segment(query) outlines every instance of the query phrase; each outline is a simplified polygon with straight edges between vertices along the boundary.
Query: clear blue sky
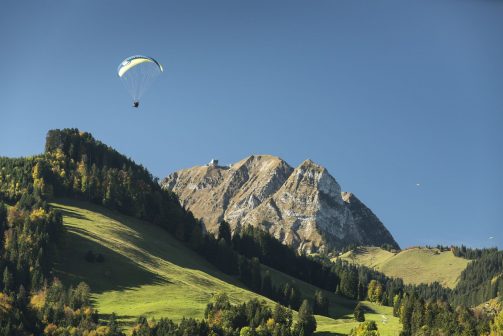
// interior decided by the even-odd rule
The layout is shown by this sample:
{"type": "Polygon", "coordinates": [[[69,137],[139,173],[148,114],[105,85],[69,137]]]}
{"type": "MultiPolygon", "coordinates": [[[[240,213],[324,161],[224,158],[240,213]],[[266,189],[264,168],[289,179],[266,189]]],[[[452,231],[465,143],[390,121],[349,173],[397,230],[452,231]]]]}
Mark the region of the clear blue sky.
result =
{"type": "Polygon", "coordinates": [[[503,2],[486,0],[354,1],[266,1],[66,1],[6,1],[0,3],[0,156],[26,156],[42,152],[46,132],[51,128],[78,127],[133,158],[161,178],[178,169],[207,163],[212,157],[229,164],[251,154],[275,154],[296,166],[307,157],[327,167],[345,190],[355,192],[382,220],[402,246],[446,243],[503,247],[503,2]],[[148,54],[162,62],[166,71],[145,96],[139,109],[133,109],[128,95],[116,76],[116,67],[127,55],[148,54]]]}

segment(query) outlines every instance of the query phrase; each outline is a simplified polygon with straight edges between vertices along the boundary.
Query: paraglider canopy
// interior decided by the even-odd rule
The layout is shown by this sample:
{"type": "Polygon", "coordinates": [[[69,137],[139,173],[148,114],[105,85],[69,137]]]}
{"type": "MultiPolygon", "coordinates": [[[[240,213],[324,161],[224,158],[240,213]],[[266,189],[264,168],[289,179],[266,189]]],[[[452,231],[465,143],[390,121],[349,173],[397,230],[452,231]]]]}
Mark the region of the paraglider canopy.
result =
{"type": "Polygon", "coordinates": [[[163,66],[157,61],[150,57],[139,55],[127,57],[120,65],[117,70],[117,74],[130,94],[134,102],[136,108],[141,97],[158,75],[163,72],[163,66]]]}

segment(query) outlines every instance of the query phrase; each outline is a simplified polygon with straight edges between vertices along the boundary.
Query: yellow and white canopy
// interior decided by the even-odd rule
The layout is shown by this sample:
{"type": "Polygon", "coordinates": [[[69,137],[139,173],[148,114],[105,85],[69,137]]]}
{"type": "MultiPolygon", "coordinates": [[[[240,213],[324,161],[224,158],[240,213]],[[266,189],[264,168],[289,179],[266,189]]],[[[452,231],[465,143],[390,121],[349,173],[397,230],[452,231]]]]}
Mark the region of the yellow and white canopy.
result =
{"type": "Polygon", "coordinates": [[[135,55],[137,56],[131,56],[127,58],[119,65],[118,69],[118,73],[119,77],[121,77],[129,70],[138,65],[146,62],[150,62],[156,64],[161,72],[163,72],[163,68],[161,64],[159,63],[154,59],[150,57],[139,55],[135,55]]]}
{"type": "Polygon", "coordinates": [[[161,64],[154,59],[150,57],[139,55],[126,58],[123,62],[121,62],[117,70],[118,77],[119,77],[131,95],[134,101],[138,102],[140,98],[157,76],[163,72],[163,68],[161,64]]]}

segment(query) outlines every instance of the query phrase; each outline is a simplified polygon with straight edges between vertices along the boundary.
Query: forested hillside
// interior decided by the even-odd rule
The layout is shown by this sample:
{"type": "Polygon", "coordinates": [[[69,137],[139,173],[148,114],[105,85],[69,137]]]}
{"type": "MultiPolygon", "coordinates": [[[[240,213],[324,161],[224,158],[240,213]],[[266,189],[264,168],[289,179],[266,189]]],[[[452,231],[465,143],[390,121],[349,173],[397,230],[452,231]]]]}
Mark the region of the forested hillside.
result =
{"type": "MultiPolygon", "coordinates": [[[[492,313],[475,313],[466,307],[479,304],[498,296],[503,287],[501,250],[483,253],[464,271],[456,288],[452,291],[436,284],[418,286],[404,285],[402,280],[390,278],[376,271],[339,260],[334,263],[325,258],[300,255],[265,232],[248,227],[232,235],[228,223],[220,222],[216,236],[207,235],[198,221],[182,207],[173,193],[161,189],[157,180],[143,167],[93,138],[90,134],[74,129],[49,131],[47,137],[45,153],[38,156],[18,159],[0,158],[0,233],[2,237],[0,267],[2,274],[0,285],[0,329],[6,335],[41,334],[54,335],[94,333],[106,335],[121,335],[115,316],[107,316],[107,322],[103,321],[90,303],[90,290],[87,284],[75,282],[76,287],[70,287],[54,277],[54,264],[57,252],[62,250],[61,237],[65,229],[62,225],[61,214],[46,202],[62,197],[88,201],[105,207],[113,211],[142,220],[143,225],[155,225],[164,230],[186,247],[203,257],[222,272],[243,284],[246,288],[304,313],[308,322],[312,312],[322,315],[330,315],[337,303],[329,299],[333,293],[354,300],[365,300],[392,307],[403,324],[403,335],[416,335],[420,330],[455,335],[473,335],[497,330],[497,323],[491,325],[492,313]],[[274,282],[272,272],[261,264],[300,280],[317,289],[314,296],[307,295],[294,284],[274,282]],[[448,319],[464,321],[455,325],[443,323],[448,319]]],[[[234,335],[247,326],[253,335],[273,314],[252,303],[253,309],[265,317],[254,322],[248,318],[237,324],[224,326],[218,322],[207,323],[226,311],[234,315],[234,310],[224,302],[216,311],[209,307],[206,322],[192,321],[175,327],[168,323],[157,329],[140,319],[135,329],[138,335],[173,335],[195,327],[200,335],[234,335]]],[[[281,330],[262,328],[262,335],[312,334],[311,322],[304,324],[281,324],[281,330]]],[[[91,250],[86,259],[103,262],[107,257],[91,250]]],[[[359,329],[375,327],[368,325],[359,329]]]]}
{"type": "MultiPolygon", "coordinates": [[[[97,312],[90,306],[89,287],[84,283],[78,283],[76,287],[64,287],[60,281],[52,277],[53,262],[61,236],[63,228],[61,214],[47,206],[37,191],[28,188],[13,206],[3,202],[13,200],[13,197],[0,197],[0,233],[2,237],[0,248],[0,268],[2,276],[0,280],[0,335],[39,335],[46,331],[59,329],[80,331],[89,330],[99,329],[97,312]]],[[[6,172],[4,165],[1,172],[6,172]]],[[[23,167],[30,166],[23,163],[23,167]]]]}
{"type": "Polygon", "coordinates": [[[415,285],[416,293],[424,299],[433,298],[439,298],[448,299],[450,303],[474,306],[500,296],[503,291],[503,252],[493,248],[485,249],[468,249],[464,247],[450,247],[438,246],[436,247],[416,247],[397,252],[392,252],[376,247],[359,247],[345,253],[333,260],[341,259],[351,263],[365,265],[378,270],[389,276],[402,278],[409,284],[415,285]]]}

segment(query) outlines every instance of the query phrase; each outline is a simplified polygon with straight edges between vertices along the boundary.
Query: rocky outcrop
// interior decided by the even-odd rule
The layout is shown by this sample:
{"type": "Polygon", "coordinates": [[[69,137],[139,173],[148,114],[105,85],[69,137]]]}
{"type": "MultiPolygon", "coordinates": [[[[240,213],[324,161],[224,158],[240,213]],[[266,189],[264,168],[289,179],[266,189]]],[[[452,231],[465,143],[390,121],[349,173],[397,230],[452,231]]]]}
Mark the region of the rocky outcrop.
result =
{"type": "Polygon", "coordinates": [[[228,222],[233,230],[245,225],[257,226],[267,230],[279,240],[299,250],[308,252],[327,251],[349,244],[379,245],[386,243],[398,247],[390,233],[372,212],[352,194],[342,193],[339,185],[326,169],[309,160],[305,161],[295,169],[278,157],[267,155],[258,155],[249,157],[229,166],[224,167],[213,164],[186,169],[173,173],[162,181],[163,187],[176,193],[182,205],[203,221],[208,231],[215,232],[222,219],[228,222]]]}
{"type": "Polygon", "coordinates": [[[342,198],[351,212],[355,225],[361,238],[360,245],[380,245],[374,243],[378,241],[392,245],[395,248],[399,248],[391,234],[374,213],[359,200],[356,196],[349,192],[342,192],[342,198]]]}

